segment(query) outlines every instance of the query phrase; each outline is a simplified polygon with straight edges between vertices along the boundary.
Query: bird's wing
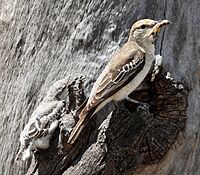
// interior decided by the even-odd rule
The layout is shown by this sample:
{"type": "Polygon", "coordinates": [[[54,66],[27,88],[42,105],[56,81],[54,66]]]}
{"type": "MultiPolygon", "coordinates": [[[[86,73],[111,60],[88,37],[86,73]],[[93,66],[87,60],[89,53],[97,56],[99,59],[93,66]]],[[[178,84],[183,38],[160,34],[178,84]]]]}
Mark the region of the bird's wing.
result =
{"type": "Polygon", "coordinates": [[[113,69],[110,70],[105,74],[96,90],[95,95],[92,96],[85,107],[82,111],[83,116],[100,103],[106,99],[113,95],[121,88],[127,84],[136,76],[138,72],[140,72],[144,65],[145,61],[145,53],[140,50],[136,50],[138,51],[132,53],[126,61],[120,64],[113,69]]]}
{"type": "Polygon", "coordinates": [[[91,98],[90,97],[87,104],[81,112],[79,116],[79,120],[73,129],[73,130],[67,142],[73,144],[89,120],[92,115],[92,114],[98,105],[100,103],[117,92],[119,89],[129,83],[143,67],[145,62],[145,53],[141,51],[137,50],[139,51],[135,52],[131,55],[130,54],[130,59],[125,60],[122,64],[120,64],[113,69],[109,70],[103,77],[98,87],[97,87],[95,95],[91,98]]]}

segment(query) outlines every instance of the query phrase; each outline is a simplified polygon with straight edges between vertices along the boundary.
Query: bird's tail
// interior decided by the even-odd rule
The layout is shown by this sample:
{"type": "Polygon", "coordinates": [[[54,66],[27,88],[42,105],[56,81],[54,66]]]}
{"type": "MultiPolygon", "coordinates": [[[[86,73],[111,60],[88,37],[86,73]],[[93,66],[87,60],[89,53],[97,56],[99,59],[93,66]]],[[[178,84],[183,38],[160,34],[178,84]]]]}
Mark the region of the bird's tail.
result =
{"type": "Polygon", "coordinates": [[[78,121],[73,129],[73,131],[72,131],[68,140],[68,143],[73,144],[79,136],[81,132],[87,124],[92,116],[93,116],[95,111],[97,107],[98,106],[94,107],[89,111],[84,112],[86,111],[83,109],[79,115],[79,121],[78,121]]]}
{"type": "Polygon", "coordinates": [[[68,140],[68,143],[73,144],[75,141],[79,136],[86,124],[87,124],[88,120],[87,116],[82,117],[84,118],[79,119],[79,120],[73,129],[72,134],[71,132],[70,136],[68,140]]]}

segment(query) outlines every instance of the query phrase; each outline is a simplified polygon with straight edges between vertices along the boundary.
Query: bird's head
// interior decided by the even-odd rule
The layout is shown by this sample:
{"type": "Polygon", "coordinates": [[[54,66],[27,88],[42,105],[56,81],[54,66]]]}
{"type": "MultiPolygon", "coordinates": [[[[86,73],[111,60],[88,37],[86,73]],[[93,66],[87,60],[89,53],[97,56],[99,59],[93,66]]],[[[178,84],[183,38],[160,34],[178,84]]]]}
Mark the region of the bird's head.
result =
{"type": "Polygon", "coordinates": [[[156,20],[147,19],[143,19],[134,23],[130,31],[129,41],[130,40],[135,41],[140,45],[144,47],[146,46],[144,45],[154,44],[154,42],[162,26],[168,25],[170,22],[168,20],[154,21],[156,20]]]}

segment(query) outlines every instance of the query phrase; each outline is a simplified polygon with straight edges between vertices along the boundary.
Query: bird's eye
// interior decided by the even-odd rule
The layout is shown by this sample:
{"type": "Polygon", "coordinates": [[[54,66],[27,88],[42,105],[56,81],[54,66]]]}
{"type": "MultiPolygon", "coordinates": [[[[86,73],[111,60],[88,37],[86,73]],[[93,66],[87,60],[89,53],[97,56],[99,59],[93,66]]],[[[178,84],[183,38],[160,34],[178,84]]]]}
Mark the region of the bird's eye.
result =
{"type": "Polygon", "coordinates": [[[143,24],[143,26],[142,24],[140,28],[143,29],[147,28],[147,26],[143,24]]]}

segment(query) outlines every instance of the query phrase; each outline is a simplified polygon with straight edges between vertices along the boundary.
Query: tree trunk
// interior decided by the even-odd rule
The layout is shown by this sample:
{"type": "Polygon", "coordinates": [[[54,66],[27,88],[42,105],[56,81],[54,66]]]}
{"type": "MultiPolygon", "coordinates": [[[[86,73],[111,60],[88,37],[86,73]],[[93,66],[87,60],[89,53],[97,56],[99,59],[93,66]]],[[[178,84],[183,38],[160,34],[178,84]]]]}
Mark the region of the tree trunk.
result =
{"type": "MultiPolygon", "coordinates": [[[[161,73],[150,86],[151,106],[141,110],[137,107],[130,109],[130,104],[122,102],[119,109],[113,111],[112,105],[108,106],[105,110],[100,112],[90,123],[97,123],[91,127],[87,127],[77,144],[73,146],[64,145],[64,150],[59,156],[55,150],[48,150],[39,152],[37,174],[106,174],[135,174],[139,175],[188,174],[195,175],[200,174],[199,120],[200,110],[199,106],[200,98],[200,62],[199,55],[200,39],[199,28],[200,4],[199,0],[188,1],[184,0],[172,1],[152,1],[144,0],[136,1],[126,0],[122,1],[112,0],[99,1],[95,0],[60,1],[50,0],[35,0],[31,1],[19,0],[12,1],[1,0],[0,37],[1,42],[0,46],[0,95],[0,114],[2,119],[0,125],[0,174],[7,175],[20,174],[27,174],[34,170],[30,162],[16,164],[15,159],[19,146],[19,135],[32,113],[42,100],[50,86],[55,82],[70,75],[72,79],[84,75],[86,80],[84,86],[84,92],[88,95],[94,82],[112,54],[126,42],[129,30],[133,22],[139,19],[145,18],[170,20],[172,24],[161,32],[156,45],[156,53],[162,54],[164,61],[162,73],[169,71],[177,82],[182,82],[188,91],[175,88],[172,81],[168,80],[161,73]],[[148,138],[160,140],[161,146],[157,149],[149,150],[152,145],[148,138]],[[156,137],[156,133],[161,133],[160,137],[156,137]],[[185,137],[181,137],[180,129],[185,137]],[[166,109],[165,101],[169,102],[166,109]],[[55,161],[46,162],[53,158],[55,161]],[[187,103],[184,102],[187,96],[187,103]],[[164,96],[162,100],[158,98],[164,96]],[[166,110],[160,109],[162,106],[166,110]],[[153,133],[153,137],[148,135],[153,133]],[[187,121],[185,117],[187,112],[187,121]],[[163,119],[167,115],[167,119],[163,119]]],[[[53,144],[59,134],[58,130],[53,137],[53,144]]]]}

